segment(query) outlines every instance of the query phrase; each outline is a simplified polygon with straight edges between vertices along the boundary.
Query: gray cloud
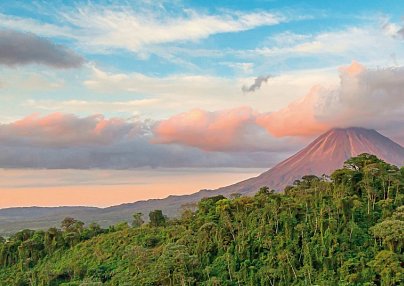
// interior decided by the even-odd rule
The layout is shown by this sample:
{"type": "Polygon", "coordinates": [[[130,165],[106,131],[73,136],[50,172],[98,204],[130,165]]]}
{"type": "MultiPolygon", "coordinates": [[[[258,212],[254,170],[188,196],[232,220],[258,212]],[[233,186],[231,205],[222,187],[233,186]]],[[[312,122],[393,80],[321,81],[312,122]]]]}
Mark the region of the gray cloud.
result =
{"type": "Polygon", "coordinates": [[[61,69],[70,68],[76,68],[81,66],[84,62],[83,57],[63,46],[55,44],[47,39],[35,35],[31,33],[25,33],[12,30],[4,30],[0,30],[0,64],[10,66],[33,64],[42,64],[61,69]]]}
{"type": "Polygon", "coordinates": [[[400,37],[404,39],[404,28],[401,28],[397,33],[400,37]]]}
{"type": "Polygon", "coordinates": [[[251,150],[247,148],[236,152],[227,151],[209,152],[194,147],[175,144],[151,144],[153,123],[136,119],[128,121],[119,119],[106,119],[100,115],[81,118],[76,116],[56,113],[43,117],[31,116],[13,123],[0,125],[0,168],[61,168],[86,169],[90,168],[113,169],[127,169],[143,167],[269,167],[287,156],[299,146],[286,144],[281,148],[276,144],[266,150],[251,150]]]}
{"type": "Polygon", "coordinates": [[[316,116],[318,120],[333,126],[347,127],[350,126],[360,126],[382,130],[390,128],[394,128],[396,133],[403,133],[404,113],[404,98],[403,94],[404,86],[404,67],[387,68],[369,69],[357,63],[353,63],[350,67],[342,68],[340,85],[334,89],[320,89],[318,93],[318,99],[315,103],[316,116]]]}
{"type": "Polygon", "coordinates": [[[243,87],[242,85],[242,91],[245,93],[254,92],[259,89],[261,88],[262,84],[268,82],[266,81],[270,80],[268,79],[273,77],[273,75],[268,75],[264,76],[260,76],[255,79],[253,84],[249,86],[244,85],[243,87]]]}
{"type": "Polygon", "coordinates": [[[291,152],[238,152],[234,153],[218,152],[206,152],[199,149],[185,146],[173,145],[160,145],[150,144],[146,138],[136,138],[134,140],[106,146],[98,146],[75,148],[65,148],[59,149],[47,147],[9,146],[4,146],[0,145],[0,168],[28,168],[73,169],[89,169],[93,168],[102,169],[128,169],[144,167],[156,168],[161,167],[173,168],[180,167],[260,167],[267,168],[272,166],[291,154],[291,152]]]}

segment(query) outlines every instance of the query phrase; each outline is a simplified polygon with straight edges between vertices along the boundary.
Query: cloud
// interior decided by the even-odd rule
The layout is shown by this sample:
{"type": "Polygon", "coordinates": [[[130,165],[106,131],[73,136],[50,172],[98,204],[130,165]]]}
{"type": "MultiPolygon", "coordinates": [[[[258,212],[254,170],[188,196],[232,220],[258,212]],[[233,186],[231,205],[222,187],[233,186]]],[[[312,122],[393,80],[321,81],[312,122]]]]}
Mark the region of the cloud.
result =
{"type": "Polygon", "coordinates": [[[264,128],[271,134],[278,137],[291,136],[311,136],[319,134],[331,128],[331,126],[319,121],[316,117],[316,111],[318,99],[318,91],[320,87],[313,87],[309,93],[303,98],[293,102],[284,108],[272,113],[260,115],[257,119],[257,123],[264,128]]]}
{"type": "MultiPolygon", "coordinates": [[[[113,118],[108,119],[100,115],[81,117],[69,114],[56,113],[45,116],[34,115],[6,124],[0,125],[0,167],[83,168],[130,168],[148,166],[180,167],[225,166],[231,167],[267,166],[301,147],[315,136],[333,127],[359,126],[376,129],[403,144],[404,98],[401,93],[404,88],[404,67],[370,69],[357,62],[353,62],[350,66],[339,68],[340,82],[332,86],[315,85],[302,99],[292,101],[288,106],[274,111],[261,112],[251,107],[241,107],[212,111],[196,109],[158,121],[142,120],[138,118],[125,119],[113,118]]],[[[178,99],[174,78],[154,86],[157,92],[172,94],[178,99]]],[[[123,83],[124,88],[132,87],[132,81],[136,76],[118,75],[106,76],[118,86],[123,83]]],[[[105,108],[106,102],[66,101],[66,105],[98,108],[105,108]]],[[[132,102],[132,106],[155,104],[146,99],[132,102]]],[[[195,84],[194,78],[184,77],[180,83],[195,84]]],[[[146,77],[147,86],[152,86],[154,78],[146,77]]],[[[205,84],[203,76],[195,82],[201,85],[205,84]]],[[[49,102],[33,102],[33,104],[43,104],[51,107],[49,102]]],[[[126,102],[121,102],[112,108],[121,108],[126,102]]],[[[186,92],[180,95],[184,100],[188,98],[186,92]]],[[[281,76],[273,79],[285,83],[281,76]]],[[[269,88],[273,85],[272,81],[264,87],[269,88]]],[[[140,86],[141,81],[134,84],[133,87],[140,86]]],[[[157,104],[166,108],[165,102],[157,104]]],[[[98,83],[102,84],[101,76],[98,83]]]]}
{"type": "Polygon", "coordinates": [[[356,126],[374,128],[381,131],[385,130],[390,134],[397,136],[397,133],[402,133],[402,129],[404,114],[404,97],[402,91],[404,87],[404,68],[387,68],[369,69],[354,61],[350,66],[340,68],[340,82],[338,86],[329,88],[318,86],[313,87],[307,95],[300,99],[291,103],[287,107],[277,111],[260,117],[257,122],[264,127],[272,134],[276,136],[308,136],[321,133],[332,127],[345,127],[356,126]]]}
{"type": "Polygon", "coordinates": [[[231,68],[238,72],[249,73],[250,73],[253,71],[254,65],[253,63],[247,62],[220,62],[220,64],[231,68]]]}
{"type": "Polygon", "coordinates": [[[110,119],[106,119],[101,115],[97,115],[81,118],[71,114],[53,113],[42,117],[36,114],[29,116],[17,121],[7,124],[0,125],[0,142],[5,145],[35,147],[33,146],[61,148],[100,145],[106,145],[123,140],[127,137],[134,137],[141,129],[139,124],[131,124],[121,119],[114,118],[110,119]]]}
{"type": "Polygon", "coordinates": [[[284,151],[293,149],[296,143],[293,139],[289,140],[275,139],[269,134],[257,123],[257,119],[262,115],[248,107],[237,108],[210,112],[199,109],[196,109],[170,117],[169,119],[158,122],[153,129],[154,136],[153,143],[164,144],[181,144],[191,146],[210,151],[255,151],[259,150],[266,151],[284,151]]]}
{"type": "Polygon", "coordinates": [[[229,78],[206,75],[193,75],[175,74],[167,76],[151,76],[139,73],[112,73],[93,66],[91,75],[82,83],[90,90],[109,94],[113,97],[118,93],[128,94],[132,97],[135,95],[143,98],[158,99],[158,104],[143,106],[143,110],[149,115],[153,113],[153,118],[163,119],[178,113],[197,108],[211,111],[213,105],[216,110],[237,108],[241,106],[250,106],[256,110],[269,112],[274,111],[285,106],[285,102],[301,97],[314,84],[320,82],[327,85],[337,83],[338,79],[335,75],[335,69],[304,70],[291,73],[287,73],[274,77],[259,89],[255,91],[255,95],[247,97],[241,91],[239,87],[252,79],[243,77],[229,78]]]}
{"type": "Polygon", "coordinates": [[[100,112],[123,112],[133,114],[140,108],[142,108],[159,104],[160,100],[156,98],[148,98],[146,99],[137,99],[125,101],[91,101],[75,99],[63,101],[51,100],[36,100],[30,99],[25,102],[24,106],[36,109],[51,111],[59,111],[70,112],[74,113],[83,112],[87,113],[96,110],[100,112]]]}
{"type": "Polygon", "coordinates": [[[205,108],[212,105],[225,108],[229,106],[228,98],[232,97],[234,100],[237,96],[241,98],[242,94],[238,88],[240,84],[237,79],[231,79],[206,75],[192,75],[176,74],[162,77],[150,76],[139,73],[109,73],[94,67],[90,78],[84,81],[84,86],[93,91],[110,94],[114,96],[118,93],[129,94],[132,98],[134,95],[145,99],[158,101],[158,104],[144,105],[142,111],[148,114],[153,114],[154,118],[161,119],[182,111],[197,108],[205,108]]]}
{"type": "Polygon", "coordinates": [[[193,41],[203,39],[215,34],[236,32],[248,30],[263,26],[276,25],[285,20],[283,16],[268,12],[242,13],[241,12],[235,13],[230,12],[219,15],[213,15],[201,13],[190,9],[184,10],[178,15],[173,15],[169,13],[165,9],[161,10],[157,9],[142,11],[137,11],[129,7],[119,8],[108,8],[97,6],[86,6],[70,13],[63,13],[64,20],[74,26],[77,35],[77,39],[82,40],[91,38],[91,41],[81,41],[84,46],[100,49],[126,49],[136,53],[141,52],[147,52],[145,48],[156,45],[167,43],[193,41]]]}
{"type": "Polygon", "coordinates": [[[201,167],[209,167],[268,168],[292,154],[288,152],[238,152],[234,153],[222,152],[206,152],[192,147],[176,145],[163,145],[151,144],[144,138],[136,138],[135,140],[114,145],[76,148],[68,148],[58,149],[47,147],[43,147],[5,146],[0,144],[0,166],[3,168],[33,168],[72,169],[88,169],[92,168],[105,169],[126,169],[148,167],[154,168],[163,167],[171,168],[184,167],[188,168],[201,167]]]}
{"type": "Polygon", "coordinates": [[[340,85],[336,88],[331,90],[323,89],[319,93],[317,117],[322,121],[333,125],[342,127],[356,125],[373,128],[382,128],[398,121],[403,121],[404,115],[404,99],[402,91],[404,88],[404,67],[369,69],[354,61],[351,66],[340,69],[340,85]]]}
{"type": "Polygon", "coordinates": [[[21,92],[28,92],[30,95],[38,91],[48,91],[60,89],[65,86],[65,80],[60,78],[54,73],[49,73],[49,70],[44,73],[40,71],[35,72],[35,73],[31,70],[26,70],[22,69],[14,70],[6,69],[0,72],[0,79],[4,81],[3,87],[11,90],[15,90],[21,92]]]}
{"type": "Polygon", "coordinates": [[[266,11],[249,12],[229,11],[223,11],[217,14],[212,14],[173,5],[168,9],[162,5],[145,5],[134,8],[129,5],[113,5],[107,6],[91,4],[87,5],[77,5],[73,8],[65,7],[62,12],[57,12],[57,22],[62,22],[63,26],[52,23],[40,23],[33,19],[19,17],[0,14],[0,26],[25,31],[30,31],[41,35],[67,38],[76,42],[79,47],[88,51],[106,52],[124,49],[142,56],[151,52],[150,48],[163,44],[183,42],[194,42],[216,34],[225,33],[231,33],[249,30],[259,27],[275,25],[288,20],[283,15],[266,11]]]}
{"type": "MultiPolygon", "coordinates": [[[[140,120],[136,118],[126,120],[113,118],[107,119],[99,115],[84,117],[78,117],[74,115],[56,113],[44,116],[33,115],[11,123],[0,125],[0,166],[6,168],[70,168],[85,169],[89,168],[124,169],[144,167],[268,167],[289,154],[288,151],[282,152],[277,152],[254,150],[240,150],[235,153],[226,150],[215,152],[208,152],[193,147],[176,144],[149,144],[152,137],[151,122],[140,120]]],[[[274,147],[274,151],[280,149],[274,147]]],[[[283,145],[281,150],[285,150],[283,145]]]]}
{"type": "Polygon", "coordinates": [[[401,28],[401,29],[397,31],[397,34],[403,38],[404,40],[404,28],[401,28]]]}
{"type": "Polygon", "coordinates": [[[383,18],[381,27],[385,34],[393,38],[397,38],[404,39],[404,28],[401,23],[401,25],[397,23],[393,22],[388,18],[383,18]]]}
{"type": "MultiPolygon", "coordinates": [[[[404,133],[401,127],[404,123],[404,98],[402,94],[404,87],[404,68],[387,68],[369,69],[355,61],[349,66],[340,68],[340,81],[338,85],[329,87],[318,85],[313,86],[306,95],[299,99],[293,101],[287,106],[272,112],[260,112],[254,111],[250,108],[238,108],[213,112],[194,110],[174,116],[159,123],[155,129],[157,143],[175,143],[189,145],[208,150],[217,150],[229,148],[238,149],[237,144],[242,142],[242,146],[249,146],[253,148],[265,148],[266,140],[275,141],[272,136],[280,138],[301,137],[311,138],[335,127],[346,127],[357,126],[377,129],[394,138],[399,138],[399,143],[403,143],[401,139],[404,133]],[[259,136],[250,130],[260,131],[267,130],[267,136],[259,136]]],[[[274,149],[274,143],[266,145],[274,149]]],[[[283,145],[285,141],[280,141],[283,145]]]]}
{"type": "Polygon", "coordinates": [[[214,92],[218,89],[223,89],[224,85],[228,90],[236,90],[232,88],[234,81],[230,79],[200,75],[173,75],[165,77],[155,77],[149,76],[139,73],[109,73],[95,67],[92,67],[93,72],[91,78],[84,81],[84,85],[89,89],[102,92],[111,92],[121,91],[152,95],[187,95],[194,94],[201,96],[209,94],[214,92]]]}
{"type": "Polygon", "coordinates": [[[55,44],[47,39],[39,37],[31,33],[25,33],[12,30],[0,30],[0,64],[10,66],[14,66],[32,64],[41,64],[61,69],[70,68],[75,68],[79,67],[83,64],[84,60],[83,58],[72,51],[60,45],[55,44]]]}
{"type": "Polygon", "coordinates": [[[45,37],[56,37],[69,38],[74,37],[74,32],[71,28],[66,26],[67,25],[60,26],[56,24],[47,23],[30,18],[24,17],[20,17],[12,15],[7,15],[0,12],[0,27],[4,29],[16,30],[24,32],[28,32],[45,37]]]}
{"type": "Polygon", "coordinates": [[[356,59],[362,62],[373,65],[385,65],[391,61],[389,55],[393,52],[397,54],[397,58],[402,58],[404,55],[402,47],[403,43],[397,33],[399,29],[398,25],[389,23],[381,26],[380,19],[376,18],[364,25],[348,26],[344,28],[330,29],[318,31],[311,33],[299,34],[288,31],[271,35],[259,46],[254,49],[248,50],[228,50],[227,52],[237,56],[240,61],[253,61],[257,68],[261,68],[278,65],[285,66],[301,67],[300,63],[304,63],[305,66],[336,66],[349,61],[356,59]]]}
{"type": "Polygon", "coordinates": [[[268,79],[274,77],[272,75],[268,75],[264,76],[260,76],[254,79],[254,83],[252,85],[248,86],[244,85],[242,88],[243,93],[247,93],[254,92],[259,89],[260,89],[262,84],[268,82],[266,81],[270,80],[268,79]]]}
{"type": "MultiPolygon", "coordinates": [[[[375,38],[384,36],[381,30],[377,28],[361,27],[350,27],[345,30],[330,31],[314,34],[296,34],[288,32],[275,35],[267,45],[261,48],[258,48],[254,51],[261,56],[274,57],[285,56],[290,57],[320,55],[344,55],[347,53],[351,55],[361,53],[366,45],[373,44],[376,49],[380,49],[381,43],[375,44],[375,38]]],[[[390,44],[388,41],[386,44],[390,44]]]]}
{"type": "Polygon", "coordinates": [[[178,143],[196,147],[207,150],[221,150],[237,148],[240,143],[240,139],[245,132],[246,127],[254,123],[255,115],[253,111],[249,108],[240,108],[238,109],[226,110],[218,112],[208,112],[200,109],[196,109],[176,115],[166,120],[161,121],[155,126],[154,131],[156,137],[153,142],[162,144],[173,143],[178,143]]]}

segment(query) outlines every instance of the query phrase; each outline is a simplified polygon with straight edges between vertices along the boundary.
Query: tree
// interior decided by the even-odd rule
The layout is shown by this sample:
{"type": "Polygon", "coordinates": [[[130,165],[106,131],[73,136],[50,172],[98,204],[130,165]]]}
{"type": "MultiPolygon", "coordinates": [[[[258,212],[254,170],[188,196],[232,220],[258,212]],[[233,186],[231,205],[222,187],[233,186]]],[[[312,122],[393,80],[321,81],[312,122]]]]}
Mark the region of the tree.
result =
{"type": "Polygon", "coordinates": [[[133,218],[132,223],[132,227],[140,227],[144,222],[144,220],[142,218],[143,214],[139,212],[132,214],[133,218]]]}
{"type": "Polygon", "coordinates": [[[347,169],[354,170],[358,171],[363,169],[366,166],[371,164],[383,162],[383,161],[378,158],[374,155],[366,153],[363,153],[355,157],[353,157],[344,162],[344,168],[347,169]]]}
{"type": "Polygon", "coordinates": [[[83,229],[84,223],[80,221],[70,217],[66,217],[61,223],[61,228],[62,226],[63,231],[68,232],[75,232],[80,233],[83,229]]]}
{"type": "Polygon", "coordinates": [[[164,226],[166,223],[166,217],[163,215],[162,210],[154,210],[149,213],[150,222],[150,226],[156,227],[160,226],[164,226]]]}
{"type": "Polygon", "coordinates": [[[391,251],[382,250],[376,255],[375,259],[370,262],[369,264],[381,278],[381,285],[384,286],[401,285],[404,281],[404,270],[400,260],[399,255],[391,251]]]}
{"type": "Polygon", "coordinates": [[[53,253],[54,251],[64,245],[63,237],[62,232],[58,229],[53,227],[48,229],[45,233],[44,241],[45,251],[49,254],[53,253]]]}
{"type": "Polygon", "coordinates": [[[392,220],[388,219],[378,224],[371,228],[373,232],[375,237],[381,239],[386,246],[392,251],[396,251],[400,252],[404,244],[404,221],[398,220],[392,220]]]}
{"type": "Polygon", "coordinates": [[[158,275],[161,285],[190,285],[191,282],[195,282],[191,274],[195,269],[197,267],[198,261],[196,256],[190,254],[186,246],[172,243],[166,245],[163,251],[156,264],[156,270],[159,274],[158,275]]]}

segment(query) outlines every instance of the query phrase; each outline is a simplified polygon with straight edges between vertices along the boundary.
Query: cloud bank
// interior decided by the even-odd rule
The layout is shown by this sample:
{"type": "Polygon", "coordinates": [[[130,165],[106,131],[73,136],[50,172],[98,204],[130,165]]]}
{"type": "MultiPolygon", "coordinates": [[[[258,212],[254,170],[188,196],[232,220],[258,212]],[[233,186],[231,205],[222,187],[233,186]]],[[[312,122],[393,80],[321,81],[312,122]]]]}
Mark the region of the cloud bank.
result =
{"type": "Polygon", "coordinates": [[[113,118],[108,120],[101,115],[96,115],[80,118],[70,114],[55,113],[42,117],[35,114],[9,124],[4,125],[0,125],[0,141],[2,144],[16,146],[30,146],[64,148],[99,145],[107,145],[114,142],[118,142],[126,138],[136,136],[144,127],[139,126],[141,122],[135,122],[131,124],[121,119],[113,118]]]}
{"type": "Polygon", "coordinates": [[[354,61],[350,66],[340,68],[340,85],[333,88],[327,88],[320,86],[315,87],[303,98],[290,104],[285,108],[265,116],[261,123],[271,133],[276,136],[308,136],[320,133],[334,127],[343,127],[358,126],[383,130],[397,129],[398,133],[403,133],[402,127],[404,115],[404,67],[369,69],[354,61]]]}
{"type": "Polygon", "coordinates": [[[235,153],[233,147],[221,145],[222,150],[216,148],[214,152],[202,150],[193,146],[187,146],[183,144],[152,144],[154,123],[137,119],[126,120],[114,118],[107,119],[100,115],[81,117],[69,114],[56,113],[45,116],[32,115],[9,124],[0,125],[0,166],[7,168],[68,168],[85,169],[89,168],[126,169],[141,167],[263,167],[271,166],[291,150],[284,146],[267,146],[265,150],[250,150],[251,146],[239,144],[235,153]]]}
{"type": "Polygon", "coordinates": [[[155,125],[153,130],[154,136],[153,143],[166,144],[181,144],[195,147],[209,151],[272,151],[283,151],[292,149],[297,144],[292,140],[287,140],[277,139],[270,135],[257,123],[257,119],[262,115],[248,107],[241,107],[232,109],[210,112],[199,109],[195,109],[178,115],[173,116],[166,120],[162,120],[155,125]]]}
{"type": "MultiPolygon", "coordinates": [[[[175,116],[159,123],[155,131],[159,143],[179,143],[209,150],[237,144],[235,142],[247,142],[243,135],[248,134],[247,139],[256,142],[257,136],[249,136],[247,130],[263,128],[268,132],[267,138],[274,137],[313,137],[335,127],[347,127],[356,126],[374,128],[380,131],[385,131],[394,138],[401,138],[404,132],[402,128],[404,115],[404,68],[398,68],[368,69],[354,61],[350,66],[340,68],[340,85],[330,88],[326,88],[319,85],[313,86],[307,94],[302,98],[292,102],[286,107],[274,112],[260,113],[247,108],[229,110],[212,113],[196,110],[175,116]]],[[[259,146],[259,142],[254,145],[259,146]]]]}
{"type": "Polygon", "coordinates": [[[242,107],[213,111],[197,109],[181,113],[160,121],[141,120],[137,118],[127,119],[109,118],[99,115],[80,117],[70,114],[54,113],[46,116],[32,115],[12,123],[0,125],[0,167],[62,168],[111,168],[122,169],[148,166],[153,167],[267,167],[302,147],[317,135],[331,128],[356,126],[373,128],[394,139],[400,144],[404,144],[403,120],[404,116],[404,68],[369,69],[354,61],[350,66],[340,68],[340,84],[332,87],[313,86],[305,96],[274,112],[259,112],[249,107],[242,107]]]}
{"type": "Polygon", "coordinates": [[[39,37],[31,33],[18,32],[18,31],[2,29],[0,32],[0,64],[10,66],[14,66],[32,64],[41,64],[62,69],[79,67],[83,64],[84,60],[83,58],[67,48],[56,44],[44,38],[39,37]]]}

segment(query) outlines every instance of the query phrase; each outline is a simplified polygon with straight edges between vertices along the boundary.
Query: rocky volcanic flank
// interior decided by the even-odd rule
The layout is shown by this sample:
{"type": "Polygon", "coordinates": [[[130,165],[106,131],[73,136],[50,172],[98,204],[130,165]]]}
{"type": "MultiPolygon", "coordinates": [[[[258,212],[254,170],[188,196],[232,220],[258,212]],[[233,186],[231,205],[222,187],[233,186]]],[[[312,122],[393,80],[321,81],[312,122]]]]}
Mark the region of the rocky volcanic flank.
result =
{"type": "Polygon", "coordinates": [[[351,128],[335,128],[323,134],[306,147],[294,155],[278,164],[269,170],[256,177],[216,190],[223,194],[239,193],[244,194],[251,194],[255,192],[262,186],[267,186],[273,189],[280,191],[286,186],[293,183],[294,180],[299,179],[303,176],[311,174],[316,175],[329,174],[334,170],[342,167],[344,162],[351,157],[364,153],[368,153],[373,154],[385,161],[401,167],[404,163],[404,148],[376,131],[371,129],[353,127],[351,128]]]}

